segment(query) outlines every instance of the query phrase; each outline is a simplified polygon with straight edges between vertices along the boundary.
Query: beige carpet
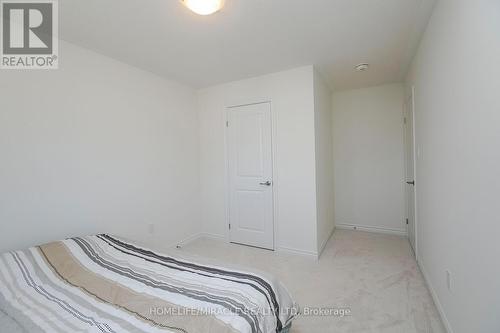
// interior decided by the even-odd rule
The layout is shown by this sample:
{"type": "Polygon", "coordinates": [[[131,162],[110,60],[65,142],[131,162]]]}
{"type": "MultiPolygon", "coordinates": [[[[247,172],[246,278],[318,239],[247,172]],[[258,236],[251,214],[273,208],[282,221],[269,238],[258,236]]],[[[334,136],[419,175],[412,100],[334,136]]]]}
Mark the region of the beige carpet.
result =
{"type": "Polygon", "coordinates": [[[281,279],[301,306],[314,310],[319,307],[335,314],[331,309],[350,309],[350,316],[302,316],[294,322],[292,333],[348,332],[382,332],[395,333],[418,332],[445,332],[434,304],[412,254],[407,240],[401,237],[353,231],[337,230],[329,241],[319,261],[304,257],[273,252],[237,245],[229,244],[211,239],[199,239],[183,247],[182,251],[271,272],[281,279]]]}

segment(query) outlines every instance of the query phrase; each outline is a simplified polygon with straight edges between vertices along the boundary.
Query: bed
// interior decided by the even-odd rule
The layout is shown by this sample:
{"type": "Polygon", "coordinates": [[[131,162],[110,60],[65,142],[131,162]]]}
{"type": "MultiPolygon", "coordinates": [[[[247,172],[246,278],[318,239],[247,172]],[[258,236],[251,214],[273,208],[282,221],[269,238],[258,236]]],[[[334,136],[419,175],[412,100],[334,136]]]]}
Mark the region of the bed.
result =
{"type": "Polygon", "coordinates": [[[92,236],[71,238],[0,255],[0,327],[3,332],[117,332],[250,333],[285,333],[289,331],[293,320],[300,310],[283,285],[273,277],[263,273],[216,263],[202,258],[185,256],[179,253],[161,254],[115,236],[102,234],[92,236]]]}

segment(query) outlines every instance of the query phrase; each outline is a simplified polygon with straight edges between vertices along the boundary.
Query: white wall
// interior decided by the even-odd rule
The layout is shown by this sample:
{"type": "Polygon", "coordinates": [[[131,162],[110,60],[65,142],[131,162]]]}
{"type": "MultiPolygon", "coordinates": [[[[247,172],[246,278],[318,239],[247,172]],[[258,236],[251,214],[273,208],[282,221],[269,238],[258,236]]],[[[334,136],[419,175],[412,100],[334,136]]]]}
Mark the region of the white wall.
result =
{"type": "Polygon", "coordinates": [[[60,42],[60,70],[2,71],[0,75],[0,245],[0,251],[34,245],[38,243],[71,236],[108,232],[147,242],[152,246],[171,244],[196,232],[199,224],[198,134],[195,92],[188,88],[64,42],[60,42]],[[154,237],[148,234],[148,223],[156,224],[154,237]]]}
{"type": "Polygon", "coordinates": [[[317,254],[315,155],[313,74],[312,65],[292,70],[216,86],[201,90],[198,95],[199,99],[200,145],[201,155],[200,166],[201,198],[201,212],[204,232],[226,238],[228,234],[228,226],[226,222],[225,189],[226,175],[224,135],[225,107],[271,100],[273,117],[275,173],[274,178],[275,203],[277,231],[277,249],[290,249],[309,254],[317,254]]]}
{"type": "Polygon", "coordinates": [[[416,96],[415,104],[417,147],[420,153],[417,159],[418,241],[418,258],[450,331],[457,333],[482,332],[500,332],[500,223],[499,212],[500,178],[498,174],[500,167],[500,68],[497,63],[500,58],[500,2],[495,0],[440,0],[437,5],[412,66],[407,82],[408,89],[415,84],[416,96]],[[452,290],[447,289],[445,270],[452,272],[452,290]]]}
{"type": "Polygon", "coordinates": [[[317,221],[317,237],[318,253],[320,253],[326,244],[335,227],[334,216],[333,169],[332,105],[331,90],[317,71],[314,71],[314,110],[315,132],[316,181],[317,221]]]}
{"type": "Polygon", "coordinates": [[[404,155],[403,132],[403,86],[399,83],[364,89],[334,92],[332,101],[333,107],[334,166],[335,220],[338,227],[355,226],[369,230],[402,234],[406,233],[404,202],[404,155]]]}

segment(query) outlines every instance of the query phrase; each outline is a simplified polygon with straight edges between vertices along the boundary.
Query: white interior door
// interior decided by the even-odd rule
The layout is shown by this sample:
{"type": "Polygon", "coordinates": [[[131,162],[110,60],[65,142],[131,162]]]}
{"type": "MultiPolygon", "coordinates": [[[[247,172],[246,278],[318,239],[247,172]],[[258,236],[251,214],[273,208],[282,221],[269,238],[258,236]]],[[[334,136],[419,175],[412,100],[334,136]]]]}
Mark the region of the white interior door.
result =
{"type": "Polygon", "coordinates": [[[271,109],[270,102],[257,104],[227,108],[227,133],[229,186],[229,215],[230,241],[232,242],[269,249],[274,249],[273,200],[272,153],[272,132],[271,109]]]}
{"type": "Polygon", "coordinates": [[[405,126],[406,164],[406,177],[405,181],[406,195],[406,203],[407,229],[409,241],[415,253],[416,236],[415,219],[415,161],[414,128],[414,111],[413,92],[412,94],[405,104],[405,126]]]}

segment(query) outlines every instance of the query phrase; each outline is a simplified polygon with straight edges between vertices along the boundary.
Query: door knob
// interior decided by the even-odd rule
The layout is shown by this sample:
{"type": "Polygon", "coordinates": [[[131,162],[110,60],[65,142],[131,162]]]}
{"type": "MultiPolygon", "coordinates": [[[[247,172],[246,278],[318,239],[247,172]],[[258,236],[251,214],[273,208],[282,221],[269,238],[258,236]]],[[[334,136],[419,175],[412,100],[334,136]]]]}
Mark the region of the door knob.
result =
{"type": "Polygon", "coordinates": [[[406,183],[410,185],[415,185],[415,181],[407,181],[406,183]]]}
{"type": "Polygon", "coordinates": [[[270,181],[265,181],[267,182],[263,182],[259,183],[260,185],[271,186],[272,182],[270,181]]]}

